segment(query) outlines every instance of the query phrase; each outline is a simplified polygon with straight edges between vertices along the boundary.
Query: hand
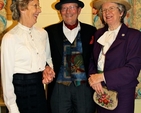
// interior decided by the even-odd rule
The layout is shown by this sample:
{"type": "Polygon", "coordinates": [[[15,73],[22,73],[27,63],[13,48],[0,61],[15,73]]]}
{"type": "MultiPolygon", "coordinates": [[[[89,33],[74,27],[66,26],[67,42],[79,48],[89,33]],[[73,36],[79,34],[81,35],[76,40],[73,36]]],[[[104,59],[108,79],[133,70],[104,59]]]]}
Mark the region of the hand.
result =
{"type": "Polygon", "coordinates": [[[53,69],[51,67],[47,66],[46,66],[45,70],[43,72],[43,78],[42,83],[45,84],[51,83],[53,80],[54,77],[55,79],[55,73],[53,69]]]}
{"type": "Polygon", "coordinates": [[[95,85],[105,80],[104,79],[103,75],[104,77],[103,73],[99,73],[97,74],[98,73],[90,75],[89,79],[88,80],[88,81],[90,85],[90,86],[95,85]]]}
{"type": "Polygon", "coordinates": [[[101,84],[102,83],[97,83],[97,84],[90,86],[100,95],[104,93],[103,88],[101,84]]]}

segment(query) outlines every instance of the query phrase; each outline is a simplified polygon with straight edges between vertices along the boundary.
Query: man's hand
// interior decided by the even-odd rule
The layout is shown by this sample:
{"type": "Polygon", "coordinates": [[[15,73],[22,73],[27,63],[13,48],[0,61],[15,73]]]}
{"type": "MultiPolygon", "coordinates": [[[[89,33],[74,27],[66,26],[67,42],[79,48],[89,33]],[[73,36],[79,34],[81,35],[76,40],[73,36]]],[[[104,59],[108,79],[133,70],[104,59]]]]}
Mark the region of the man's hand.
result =
{"type": "Polygon", "coordinates": [[[43,78],[42,83],[45,84],[51,83],[53,80],[54,77],[55,79],[55,73],[53,69],[51,67],[47,66],[46,66],[43,72],[43,78]]]}

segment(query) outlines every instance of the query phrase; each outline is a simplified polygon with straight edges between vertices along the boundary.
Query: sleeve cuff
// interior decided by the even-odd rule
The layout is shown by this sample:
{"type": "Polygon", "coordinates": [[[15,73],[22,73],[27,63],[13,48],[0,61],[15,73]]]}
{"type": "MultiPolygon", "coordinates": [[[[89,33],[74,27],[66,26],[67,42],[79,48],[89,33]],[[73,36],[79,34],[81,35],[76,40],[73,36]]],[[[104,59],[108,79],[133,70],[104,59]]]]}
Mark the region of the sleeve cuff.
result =
{"type": "Polygon", "coordinates": [[[8,107],[9,113],[20,113],[18,108],[17,105],[18,104],[15,104],[11,105],[8,107]]]}
{"type": "Polygon", "coordinates": [[[106,79],[105,81],[104,73],[102,73],[103,79],[103,80],[105,83],[106,85],[106,79]]]}

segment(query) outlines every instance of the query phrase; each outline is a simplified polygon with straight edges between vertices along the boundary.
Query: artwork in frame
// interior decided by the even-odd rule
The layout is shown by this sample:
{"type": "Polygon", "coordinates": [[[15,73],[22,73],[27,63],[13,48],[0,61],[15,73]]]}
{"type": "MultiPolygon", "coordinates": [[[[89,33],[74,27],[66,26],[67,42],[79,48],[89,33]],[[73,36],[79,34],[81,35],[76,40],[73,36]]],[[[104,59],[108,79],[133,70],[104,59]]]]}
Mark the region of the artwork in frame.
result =
{"type": "Polygon", "coordinates": [[[141,70],[138,78],[139,83],[136,88],[135,98],[137,99],[141,99],[141,70]]]}
{"type": "Polygon", "coordinates": [[[6,4],[6,0],[0,0],[0,34],[3,32],[6,27],[7,22],[6,15],[6,7],[5,9],[6,4]]]}
{"type": "Polygon", "coordinates": [[[11,9],[10,11],[10,6],[12,2],[12,0],[7,0],[6,7],[5,6],[6,11],[7,15],[6,13],[7,19],[7,20],[11,20],[12,18],[11,9]]]}

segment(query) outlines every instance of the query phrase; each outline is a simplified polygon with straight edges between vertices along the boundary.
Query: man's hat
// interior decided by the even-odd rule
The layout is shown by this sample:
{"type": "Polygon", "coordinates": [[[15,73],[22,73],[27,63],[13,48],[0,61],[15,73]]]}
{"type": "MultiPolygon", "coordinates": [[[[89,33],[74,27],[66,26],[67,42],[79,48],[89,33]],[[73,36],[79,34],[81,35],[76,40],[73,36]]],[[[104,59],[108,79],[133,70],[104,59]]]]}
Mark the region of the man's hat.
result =
{"type": "Polygon", "coordinates": [[[131,8],[131,6],[127,1],[123,0],[95,0],[94,3],[94,8],[99,9],[100,9],[103,4],[107,2],[110,2],[117,3],[121,4],[125,6],[127,11],[131,8]]]}
{"type": "Polygon", "coordinates": [[[84,7],[84,3],[78,0],[60,0],[60,2],[58,2],[55,6],[56,9],[59,10],[61,9],[62,4],[69,3],[77,3],[79,7],[83,8],[84,7]]]}

